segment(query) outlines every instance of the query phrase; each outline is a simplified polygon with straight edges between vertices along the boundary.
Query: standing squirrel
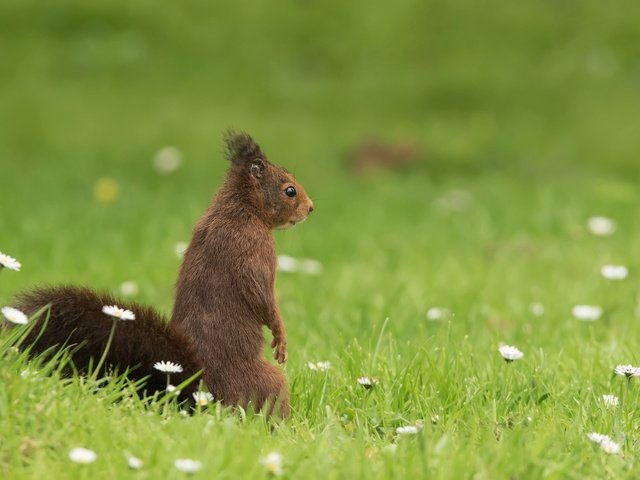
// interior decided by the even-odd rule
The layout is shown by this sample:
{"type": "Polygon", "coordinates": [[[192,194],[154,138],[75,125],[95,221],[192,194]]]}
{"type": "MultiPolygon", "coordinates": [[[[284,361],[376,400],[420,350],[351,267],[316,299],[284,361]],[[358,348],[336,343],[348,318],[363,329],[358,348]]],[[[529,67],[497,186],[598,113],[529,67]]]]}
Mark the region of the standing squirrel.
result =
{"type": "Polygon", "coordinates": [[[284,417],[289,414],[289,394],[285,379],[279,369],[266,361],[262,353],[264,341],[261,328],[265,324],[273,334],[274,357],[280,363],[286,362],[287,356],[285,328],[276,301],[274,287],[277,260],[274,240],[271,230],[288,228],[304,220],[313,210],[313,204],[302,187],[286,169],[271,164],[252,138],[245,134],[227,134],[226,139],[226,157],[232,163],[225,181],[210,206],[195,226],[191,243],[187,248],[177,281],[176,298],[170,326],[187,338],[204,370],[204,380],[213,396],[226,404],[247,406],[251,401],[255,409],[261,409],[266,401],[284,417]]]}
{"type": "MultiPolygon", "coordinates": [[[[166,375],[153,368],[154,363],[162,360],[180,363],[185,371],[171,376],[172,384],[180,383],[203,369],[204,381],[215,400],[227,405],[253,406],[257,411],[265,407],[285,418],[290,411],[288,387],[281,371],[264,359],[262,325],[266,325],[273,334],[274,357],[280,364],[287,361],[287,347],[285,329],[275,297],[274,286],[277,261],[272,229],[288,228],[304,220],[313,210],[313,204],[302,187],[287,170],[270,163],[256,142],[246,133],[228,133],[225,137],[227,158],[231,163],[226,179],[209,207],[194,228],[192,241],[186,251],[177,281],[175,304],[171,321],[167,324],[162,315],[149,307],[117,300],[110,295],[97,293],[85,288],[64,286],[43,288],[18,295],[15,306],[30,316],[50,304],[50,318],[42,331],[47,312],[40,315],[25,342],[35,354],[60,345],[74,346],[71,356],[75,366],[84,373],[91,359],[95,364],[104,351],[112,324],[102,311],[102,306],[115,304],[135,312],[136,320],[118,322],[112,344],[106,356],[105,367],[117,367],[134,379],[147,378],[145,388],[149,393],[166,389],[166,375]]],[[[195,381],[180,393],[185,400],[195,391],[195,381]]]]}

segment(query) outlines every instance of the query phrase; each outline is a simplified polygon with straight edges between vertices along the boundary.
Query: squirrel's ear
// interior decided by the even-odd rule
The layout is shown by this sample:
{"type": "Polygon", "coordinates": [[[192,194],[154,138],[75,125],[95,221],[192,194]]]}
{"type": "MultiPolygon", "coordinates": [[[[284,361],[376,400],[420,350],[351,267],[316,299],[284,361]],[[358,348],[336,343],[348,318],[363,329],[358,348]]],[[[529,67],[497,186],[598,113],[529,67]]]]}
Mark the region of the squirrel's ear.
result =
{"type": "Polygon", "coordinates": [[[250,171],[252,176],[258,179],[260,179],[261,178],[263,174],[265,169],[265,165],[263,160],[259,158],[256,158],[251,161],[250,171]]]}
{"type": "Polygon", "coordinates": [[[251,173],[255,176],[254,171],[254,165],[258,160],[260,164],[260,176],[264,170],[264,155],[259,146],[248,134],[241,132],[227,131],[224,136],[225,144],[225,156],[232,164],[241,167],[250,168],[251,173]]]}

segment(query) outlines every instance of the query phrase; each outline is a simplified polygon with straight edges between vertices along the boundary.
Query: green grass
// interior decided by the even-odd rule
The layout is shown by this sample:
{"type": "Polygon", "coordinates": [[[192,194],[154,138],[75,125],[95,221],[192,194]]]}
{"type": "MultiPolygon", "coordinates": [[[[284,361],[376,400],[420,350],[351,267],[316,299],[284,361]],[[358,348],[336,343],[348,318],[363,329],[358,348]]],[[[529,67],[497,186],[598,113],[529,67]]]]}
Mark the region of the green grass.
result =
{"type": "Polygon", "coordinates": [[[306,224],[276,235],[279,253],[321,261],[321,276],[278,273],[277,291],[289,338],[289,360],[285,370],[292,392],[293,416],[274,430],[260,418],[217,407],[187,418],[171,407],[145,406],[115,380],[97,393],[89,381],[60,378],[52,365],[37,365],[11,350],[6,333],[0,340],[0,476],[4,478],[181,478],[172,462],[185,456],[204,462],[199,478],[266,478],[258,458],[273,450],[283,453],[285,478],[635,478],[640,450],[639,384],[611,375],[617,363],[640,364],[638,261],[640,254],[637,111],[640,8],[631,3],[525,1],[508,5],[499,1],[293,2],[242,7],[213,2],[50,1],[6,0],[0,6],[0,196],[0,249],[23,262],[22,272],[0,271],[0,307],[21,290],[45,283],[80,283],[117,292],[122,281],[135,280],[141,288],[136,298],[169,314],[179,261],[173,245],[184,240],[224,177],[221,132],[230,126],[250,131],[274,161],[292,169],[314,200],[316,209],[306,224]],[[423,163],[408,170],[358,177],[348,173],[343,159],[349,147],[372,135],[390,140],[417,139],[428,152],[423,163]],[[156,175],[151,163],[155,151],[172,144],[184,153],[185,165],[171,176],[156,175]],[[589,235],[585,222],[594,214],[615,218],[619,230],[610,238],[589,235]],[[622,444],[624,456],[606,455],[585,437],[590,431],[607,433],[622,444]],[[99,203],[92,194],[96,181],[106,176],[118,182],[119,194],[113,203],[99,203]],[[571,318],[571,307],[582,303],[602,305],[605,315],[595,323],[571,318]],[[629,266],[630,277],[621,283],[604,280],[598,270],[607,262],[629,266]],[[79,445],[96,450],[99,459],[89,466],[68,461],[69,450],[79,445]],[[516,345],[526,354],[522,360],[507,365],[496,351],[500,342],[516,345]],[[426,311],[434,306],[450,309],[451,316],[440,322],[426,320],[426,311]],[[398,438],[396,427],[423,422],[420,434],[398,438]],[[127,469],[125,450],[145,461],[140,472],[127,469]],[[611,392],[621,398],[618,409],[605,409],[600,396],[611,392]],[[309,371],[305,363],[326,360],[333,364],[327,373],[309,371]],[[356,383],[363,374],[380,382],[369,391],[356,383]],[[533,302],[544,304],[545,314],[537,318],[528,309],[533,302]],[[459,212],[446,209],[453,197],[465,200],[459,212]]]}

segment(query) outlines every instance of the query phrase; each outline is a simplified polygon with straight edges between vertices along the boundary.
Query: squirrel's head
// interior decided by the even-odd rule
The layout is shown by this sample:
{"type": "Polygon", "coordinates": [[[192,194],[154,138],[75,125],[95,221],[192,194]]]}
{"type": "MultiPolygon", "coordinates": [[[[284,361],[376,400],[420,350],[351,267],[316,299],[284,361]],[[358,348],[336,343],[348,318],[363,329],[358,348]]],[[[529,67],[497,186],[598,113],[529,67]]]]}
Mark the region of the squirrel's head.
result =
{"type": "Polygon", "coordinates": [[[230,175],[238,179],[237,185],[242,191],[237,193],[247,196],[247,200],[258,208],[261,215],[271,228],[282,229],[289,228],[300,222],[304,221],[313,210],[313,203],[306,193],[303,187],[297,182],[292,174],[285,169],[269,162],[259,146],[248,134],[244,133],[227,132],[225,136],[226,156],[231,163],[230,175]]]}

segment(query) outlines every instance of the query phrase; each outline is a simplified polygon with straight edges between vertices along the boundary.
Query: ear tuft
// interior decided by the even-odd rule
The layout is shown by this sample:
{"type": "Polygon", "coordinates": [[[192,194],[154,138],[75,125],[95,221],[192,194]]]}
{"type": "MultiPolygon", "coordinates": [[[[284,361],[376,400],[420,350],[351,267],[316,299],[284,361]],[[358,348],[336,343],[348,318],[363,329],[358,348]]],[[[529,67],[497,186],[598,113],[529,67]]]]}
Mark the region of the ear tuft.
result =
{"type": "Polygon", "coordinates": [[[225,157],[234,165],[243,166],[249,166],[256,159],[264,159],[264,155],[259,145],[245,132],[236,132],[230,130],[224,133],[225,149],[225,157]]]}

